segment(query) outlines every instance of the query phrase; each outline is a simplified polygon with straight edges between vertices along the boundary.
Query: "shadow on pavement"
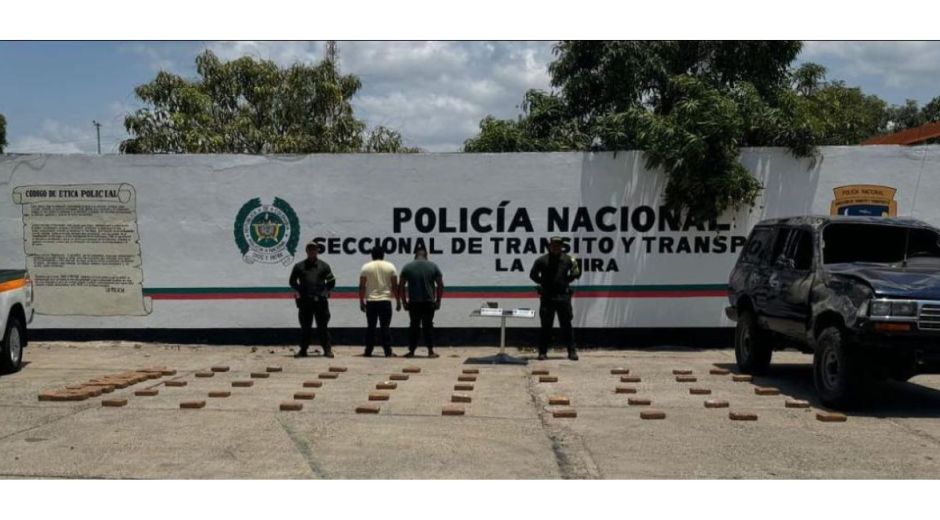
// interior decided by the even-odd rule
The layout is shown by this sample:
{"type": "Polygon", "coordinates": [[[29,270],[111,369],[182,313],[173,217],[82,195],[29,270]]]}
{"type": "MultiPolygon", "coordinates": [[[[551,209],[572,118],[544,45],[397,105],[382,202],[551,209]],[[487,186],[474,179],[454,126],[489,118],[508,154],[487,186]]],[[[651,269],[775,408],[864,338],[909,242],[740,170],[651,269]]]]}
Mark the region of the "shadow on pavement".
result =
{"type": "MultiPolygon", "coordinates": [[[[886,381],[873,383],[869,395],[862,399],[861,404],[849,410],[840,410],[850,416],[885,418],[940,418],[940,390],[918,384],[915,377],[913,382],[886,381]]],[[[753,385],[774,387],[778,388],[783,396],[809,401],[812,406],[822,409],[828,409],[819,400],[813,383],[812,364],[806,363],[772,363],[766,374],[754,377],[753,385]]],[[[715,363],[715,367],[728,369],[739,374],[736,363],[715,363]]]]}
{"type": "Polygon", "coordinates": [[[0,377],[9,377],[14,375],[17,373],[21,372],[27,368],[30,364],[30,362],[25,360],[21,361],[21,366],[18,372],[10,373],[8,374],[0,372],[0,377]]]}

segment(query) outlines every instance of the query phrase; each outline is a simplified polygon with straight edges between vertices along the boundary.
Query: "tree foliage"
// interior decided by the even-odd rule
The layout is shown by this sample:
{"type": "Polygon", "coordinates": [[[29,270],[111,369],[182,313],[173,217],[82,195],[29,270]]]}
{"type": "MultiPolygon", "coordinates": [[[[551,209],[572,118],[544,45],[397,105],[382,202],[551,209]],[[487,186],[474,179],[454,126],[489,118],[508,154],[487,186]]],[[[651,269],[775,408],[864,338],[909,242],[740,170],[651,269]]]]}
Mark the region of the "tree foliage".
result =
{"type": "Polygon", "coordinates": [[[580,150],[590,145],[579,121],[571,117],[569,110],[562,98],[536,90],[531,90],[526,93],[521,107],[523,114],[516,120],[500,120],[488,115],[480,124],[481,130],[479,135],[466,141],[464,148],[466,152],[498,152],[507,151],[532,152],[580,150]]]}
{"type": "Polygon", "coordinates": [[[741,146],[786,146],[795,156],[811,156],[819,145],[855,145],[874,135],[915,126],[940,119],[940,96],[921,108],[912,100],[899,107],[889,107],[883,100],[839,81],[827,81],[825,67],[812,63],[793,66],[802,44],[795,41],[751,42],[725,41],[640,42],[628,41],[561,41],[555,48],[556,59],[549,66],[553,92],[527,91],[519,118],[505,121],[488,116],[480,122],[480,133],[466,141],[464,149],[469,152],[644,150],[648,168],[662,168],[668,176],[664,202],[672,208],[686,210],[693,218],[712,219],[730,207],[753,203],[762,188],[738,161],[741,146]]]}
{"type": "Polygon", "coordinates": [[[892,130],[901,130],[916,127],[926,123],[916,100],[907,99],[903,105],[892,106],[888,111],[888,117],[892,124],[892,130]]]}
{"type": "Polygon", "coordinates": [[[376,126],[370,133],[365,142],[363,151],[373,153],[416,153],[422,151],[418,148],[405,146],[401,136],[398,132],[383,126],[376,126]]]}
{"type": "Polygon", "coordinates": [[[340,74],[334,60],[327,59],[315,64],[298,63],[283,69],[271,61],[244,57],[225,62],[208,50],[195,58],[198,79],[190,80],[161,70],[151,82],[135,88],[136,97],[147,105],[125,118],[124,127],[133,136],[122,142],[119,149],[124,153],[320,153],[374,151],[370,147],[380,146],[384,152],[416,151],[404,146],[398,133],[381,126],[367,135],[366,124],[355,117],[350,101],[362,86],[357,76],[340,74]]]}
{"type": "Polygon", "coordinates": [[[876,135],[917,127],[930,122],[940,121],[940,96],[934,98],[922,107],[915,100],[907,99],[903,105],[889,105],[877,96],[863,93],[859,87],[847,87],[843,81],[826,81],[826,68],[812,63],[805,63],[793,73],[793,87],[800,96],[802,116],[812,125],[819,145],[854,145],[876,135]]]}
{"type": "Polygon", "coordinates": [[[797,95],[797,118],[809,125],[816,145],[855,145],[874,135],[887,131],[890,116],[887,104],[876,96],[863,93],[859,87],[847,87],[843,81],[826,81],[826,68],[812,63],[806,63],[794,72],[793,79],[794,88],[797,95]]]}
{"type": "Polygon", "coordinates": [[[921,112],[926,123],[927,122],[933,122],[940,121],[940,96],[937,96],[922,107],[921,112]]]}
{"type": "Polygon", "coordinates": [[[0,153],[3,153],[4,149],[7,145],[6,136],[6,120],[4,116],[0,113],[0,153]]]}
{"type": "Polygon", "coordinates": [[[556,59],[549,67],[555,93],[527,92],[522,115],[516,121],[483,120],[480,134],[465,142],[465,150],[494,152],[533,150],[644,150],[648,168],[661,168],[670,176],[665,195],[667,205],[686,210],[693,218],[710,219],[736,204],[753,203],[761,187],[738,161],[740,146],[787,146],[800,156],[812,153],[814,142],[812,126],[799,119],[798,101],[791,87],[791,64],[801,49],[801,42],[613,41],[562,41],[555,47],[556,59]]]}
{"type": "Polygon", "coordinates": [[[886,118],[888,122],[888,131],[897,131],[916,127],[933,122],[940,121],[940,96],[936,96],[921,108],[916,100],[907,99],[903,105],[896,105],[888,108],[886,118]]]}

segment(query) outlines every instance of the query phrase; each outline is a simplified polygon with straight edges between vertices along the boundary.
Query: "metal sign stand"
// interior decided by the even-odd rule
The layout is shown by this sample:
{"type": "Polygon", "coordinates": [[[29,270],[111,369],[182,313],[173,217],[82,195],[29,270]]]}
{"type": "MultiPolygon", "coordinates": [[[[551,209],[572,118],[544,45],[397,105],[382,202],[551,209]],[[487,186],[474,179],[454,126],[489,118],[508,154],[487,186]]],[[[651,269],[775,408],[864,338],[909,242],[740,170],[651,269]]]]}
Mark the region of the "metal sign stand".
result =
{"type": "Polygon", "coordinates": [[[532,319],[534,316],[534,311],[519,309],[515,310],[487,309],[476,309],[469,315],[472,317],[500,317],[500,346],[497,355],[477,358],[468,358],[466,362],[472,364],[497,364],[526,365],[528,360],[508,355],[505,351],[506,343],[506,338],[507,318],[511,317],[532,319]]]}

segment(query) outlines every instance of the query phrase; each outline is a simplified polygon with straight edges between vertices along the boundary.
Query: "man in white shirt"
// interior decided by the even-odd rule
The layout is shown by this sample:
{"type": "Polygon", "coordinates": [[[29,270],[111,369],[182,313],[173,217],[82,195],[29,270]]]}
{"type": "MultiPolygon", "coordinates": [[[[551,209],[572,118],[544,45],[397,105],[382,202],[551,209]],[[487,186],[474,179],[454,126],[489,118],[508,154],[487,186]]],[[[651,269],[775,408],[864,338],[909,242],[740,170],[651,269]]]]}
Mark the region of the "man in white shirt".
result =
{"type": "Polygon", "coordinates": [[[373,260],[365,264],[361,270],[359,284],[360,310],[366,313],[367,321],[364,356],[371,357],[374,346],[375,327],[378,321],[381,326],[381,339],[384,352],[386,357],[393,357],[389,327],[392,316],[392,297],[397,301],[397,310],[401,311],[401,304],[398,295],[398,287],[397,270],[393,264],[384,260],[384,249],[380,246],[376,246],[372,251],[371,255],[373,260]]]}

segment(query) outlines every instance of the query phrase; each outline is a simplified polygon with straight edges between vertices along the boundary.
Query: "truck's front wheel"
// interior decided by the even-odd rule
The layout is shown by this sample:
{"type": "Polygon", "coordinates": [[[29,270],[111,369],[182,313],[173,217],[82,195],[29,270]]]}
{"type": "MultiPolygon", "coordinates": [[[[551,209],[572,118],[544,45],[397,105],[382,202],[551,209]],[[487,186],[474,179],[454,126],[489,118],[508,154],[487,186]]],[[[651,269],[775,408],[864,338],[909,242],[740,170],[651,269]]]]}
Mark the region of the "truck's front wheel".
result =
{"type": "Polygon", "coordinates": [[[752,312],[745,310],[740,313],[735,332],[735,352],[737,364],[740,370],[749,374],[761,374],[767,372],[772,356],[772,348],[767,339],[767,334],[759,328],[755,316],[752,312]]]}
{"type": "Polygon", "coordinates": [[[3,340],[0,344],[0,373],[13,373],[20,369],[22,362],[22,358],[23,346],[25,338],[25,327],[17,316],[10,316],[8,321],[3,340]]]}
{"type": "Polygon", "coordinates": [[[821,400],[825,405],[838,408],[851,406],[856,403],[864,389],[865,379],[865,368],[858,352],[851,352],[846,338],[842,330],[837,327],[827,327],[818,337],[813,363],[814,383],[821,400]]]}

